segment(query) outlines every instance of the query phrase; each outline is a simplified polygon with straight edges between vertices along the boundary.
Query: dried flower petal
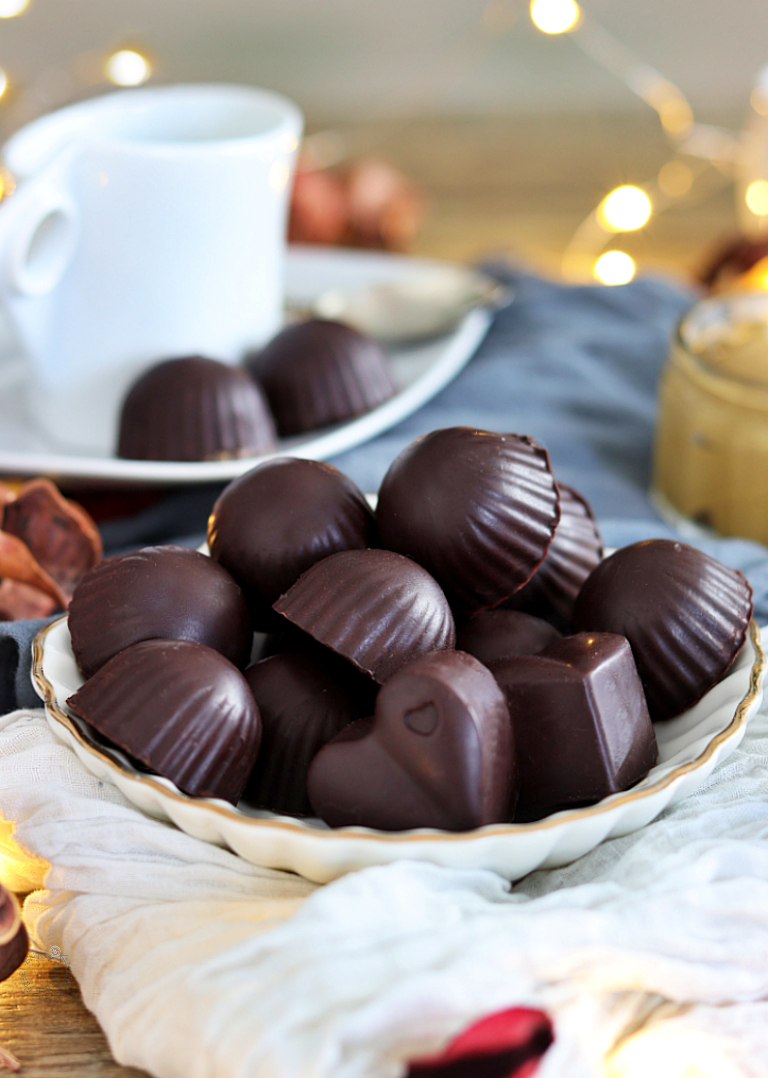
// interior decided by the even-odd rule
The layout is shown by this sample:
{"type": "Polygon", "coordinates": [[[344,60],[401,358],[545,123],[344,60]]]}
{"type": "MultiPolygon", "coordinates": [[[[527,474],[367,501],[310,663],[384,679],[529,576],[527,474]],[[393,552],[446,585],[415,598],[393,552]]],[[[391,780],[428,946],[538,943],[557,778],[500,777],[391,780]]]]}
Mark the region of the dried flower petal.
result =
{"type": "Polygon", "coordinates": [[[5,505],[3,515],[3,531],[19,538],[31,552],[42,570],[57,583],[68,600],[78,582],[87,570],[101,560],[102,546],[97,528],[91,517],[77,504],[64,498],[53,483],[45,479],[36,479],[24,485],[16,498],[5,505]]]}
{"type": "Polygon", "coordinates": [[[18,1073],[21,1069],[21,1063],[13,1053],[6,1049],[0,1046],[0,1070],[6,1070],[13,1073],[18,1073]]]}
{"type": "Polygon", "coordinates": [[[13,621],[46,618],[56,611],[59,604],[54,598],[32,585],[6,578],[0,582],[0,621],[13,621]]]}
{"type": "Polygon", "coordinates": [[[544,1011],[532,1008],[518,1007],[494,1013],[478,1021],[454,1038],[444,1050],[436,1055],[411,1062],[406,1078],[530,1078],[538,1068],[541,1057],[553,1041],[552,1023],[544,1011]]]}
{"type": "Polygon", "coordinates": [[[68,597],[57,583],[41,568],[24,542],[14,535],[0,531],[0,578],[18,581],[32,585],[54,598],[61,609],[67,609],[68,597]]]}
{"type": "Polygon", "coordinates": [[[0,981],[7,979],[23,962],[28,952],[28,936],[22,919],[19,905],[14,895],[0,885],[0,981]]]}

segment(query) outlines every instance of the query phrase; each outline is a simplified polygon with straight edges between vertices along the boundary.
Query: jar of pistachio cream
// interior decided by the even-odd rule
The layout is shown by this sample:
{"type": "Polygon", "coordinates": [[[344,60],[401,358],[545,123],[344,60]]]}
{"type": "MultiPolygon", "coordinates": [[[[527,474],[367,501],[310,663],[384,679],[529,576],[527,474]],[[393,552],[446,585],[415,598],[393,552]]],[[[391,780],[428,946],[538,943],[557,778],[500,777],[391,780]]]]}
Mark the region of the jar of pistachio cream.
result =
{"type": "Polygon", "coordinates": [[[654,461],[653,495],[662,513],[728,536],[741,536],[768,543],[768,293],[751,293],[715,297],[701,301],[688,312],[678,327],[660,385],[654,461]]]}

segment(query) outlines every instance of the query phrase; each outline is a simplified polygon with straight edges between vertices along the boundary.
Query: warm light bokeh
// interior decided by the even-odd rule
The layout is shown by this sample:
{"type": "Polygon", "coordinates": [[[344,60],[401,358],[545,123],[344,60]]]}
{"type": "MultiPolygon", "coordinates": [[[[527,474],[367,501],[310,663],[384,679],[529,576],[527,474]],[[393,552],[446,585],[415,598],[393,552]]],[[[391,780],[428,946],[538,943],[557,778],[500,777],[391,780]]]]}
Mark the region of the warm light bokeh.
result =
{"type": "Polygon", "coordinates": [[[151,66],[146,58],[134,50],[124,49],[116,52],[110,56],[105,65],[105,73],[108,79],[116,85],[128,87],[140,85],[148,79],[151,73],[151,66]]]}
{"type": "Polygon", "coordinates": [[[569,32],[576,28],[581,19],[581,10],[576,0],[531,0],[530,9],[530,16],[535,26],[544,33],[554,35],[569,32]]]}
{"type": "Polygon", "coordinates": [[[605,197],[598,210],[598,217],[602,226],[612,231],[632,231],[642,228],[650,218],[652,210],[651,202],[648,196],[641,188],[631,185],[624,185],[615,189],[605,197]]]}
{"type": "Polygon", "coordinates": [[[674,1029],[658,1026],[638,1033],[626,1040],[610,1058],[606,1070],[605,1078],[691,1078],[738,1078],[743,1072],[727,1059],[716,1040],[706,1034],[688,1029],[674,1029]]]}
{"type": "Polygon", "coordinates": [[[25,11],[28,6],[29,0],[0,0],[0,18],[10,18],[19,15],[25,11]]]}
{"type": "Polygon", "coordinates": [[[768,216],[768,182],[764,180],[756,180],[747,187],[745,194],[745,201],[750,211],[757,216],[768,216]]]}
{"type": "Polygon", "coordinates": [[[593,277],[602,284],[609,286],[623,285],[632,280],[635,275],[636,267],[634,260],[627,253],[617,250],[613,250],[605,253],[598,258],[593,269],[593,277]]]}

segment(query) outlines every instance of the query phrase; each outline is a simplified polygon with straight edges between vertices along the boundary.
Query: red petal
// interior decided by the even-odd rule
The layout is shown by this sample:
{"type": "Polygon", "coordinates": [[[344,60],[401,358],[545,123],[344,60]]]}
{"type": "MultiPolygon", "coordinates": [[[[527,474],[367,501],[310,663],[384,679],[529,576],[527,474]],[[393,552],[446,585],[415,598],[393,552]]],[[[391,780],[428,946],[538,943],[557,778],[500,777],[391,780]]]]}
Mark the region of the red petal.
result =
{"type": "Polygon", "coordinates": [[[440,1054],[411,1061],[407,1078],[516,1078],[527,1078],[535,1073],[540,1059],[554,1039],[552,1024],[548,1016],[541,1010],[521,1007],[515,1007],[489,1015],[470,1026],[451,1041],[440,1054]]]}

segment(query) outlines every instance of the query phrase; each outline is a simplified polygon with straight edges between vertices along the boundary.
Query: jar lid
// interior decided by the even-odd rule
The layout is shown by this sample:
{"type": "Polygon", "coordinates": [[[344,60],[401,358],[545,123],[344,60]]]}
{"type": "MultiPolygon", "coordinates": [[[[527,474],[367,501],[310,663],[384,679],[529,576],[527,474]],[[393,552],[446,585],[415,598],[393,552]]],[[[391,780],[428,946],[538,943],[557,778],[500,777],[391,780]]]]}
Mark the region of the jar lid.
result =
{"type": "Polygon", "coordinates": [[[768,294],[755,293],[704,300],[698,304],[684,317],[679,330],[680,342],[686,350],[711,371],[721,377],[768,388],[768,294]]]}

